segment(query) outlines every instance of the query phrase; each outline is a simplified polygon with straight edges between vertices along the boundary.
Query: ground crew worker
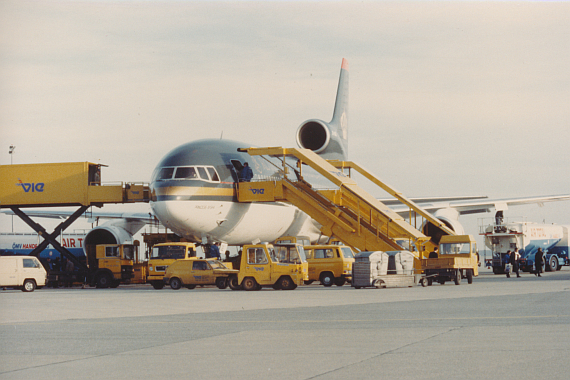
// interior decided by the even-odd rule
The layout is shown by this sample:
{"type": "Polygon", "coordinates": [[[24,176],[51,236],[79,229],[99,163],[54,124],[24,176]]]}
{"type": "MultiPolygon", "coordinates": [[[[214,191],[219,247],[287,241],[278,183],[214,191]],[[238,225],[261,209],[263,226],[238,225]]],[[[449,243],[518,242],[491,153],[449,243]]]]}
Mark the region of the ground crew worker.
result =
{"type": "Polygon", "coordinates": [[[536,254],[535,255],[535,276],[542,277],[540,274],[542,272],[543,258],[543,252],[541,248],[538,248],[538,250],[536,254]]]}
{"type": "Polygon", "coordinates": [[[519,273],[519,265],[518,260],[520,259],[520,255],[518,251],[518,248],[515,248],[514,252],[511,255],[512,272],[517,274],[517,278],[521,277],[519,273]]]}
{"type": "Polygon", "coordinates": [[[240,181],[243,182],[249,182],[253,178],[253,174],[252,170],[249,166],[248,162],[245,162],[243,167],[241,171],[240,172],[240,181]]]}

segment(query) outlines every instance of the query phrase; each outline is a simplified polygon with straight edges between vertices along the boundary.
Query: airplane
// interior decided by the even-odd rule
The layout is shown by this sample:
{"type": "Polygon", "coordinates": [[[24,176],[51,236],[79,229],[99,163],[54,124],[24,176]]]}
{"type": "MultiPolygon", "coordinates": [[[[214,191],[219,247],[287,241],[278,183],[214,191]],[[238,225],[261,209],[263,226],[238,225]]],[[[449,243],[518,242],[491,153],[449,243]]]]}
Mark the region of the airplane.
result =
{"type": "MultiPolygon", "coordinates": [[[[321,238],[320,225],[299,209],[289,204],[280,202],[266,203],[238,203],[236,193],[236,184],[239,180],[239,174],[246,161],[253,170],[253,181],[260,180],[282,179],[282,173],[269,161],[259,156],[252,156],[238,149],[253,147],[251,143],[219,139],[204,139],[183,144],[173,149],[160,160],[153,172],[150,183],[152,214],[91,212],[90,218],[112,218],[107,222],[94,228],[85,235],[84,245],[132,243],[133,235],[147,223],[158,221],[177,235],[194,242],[208,245],[219,242],[229,245],[242,245],[256,241],[273,241],[282,236],[308,236],[313,243],[321,238]]],[[[326,159],[348,160],[348,62],[343,58],[341,67],[334,112],[330,123],[317,119],[306,120],[296,130],[296,142],[302,148],[309,149],[326,159]]],[[[411,198],[414,202],[429,212],[458,234],[465,234],[464,229],[458,218],[462,215],[507,210],[509,206],[554,201],[570,200],[570,194],[506,199],[489,199],[484,196],[446,197],[434,198],[411,198]]],[[[404,217],[408,217],[409,208],[395,200],[380,200],[404,217]]],[[[70,212],[28,211],[28,216],[55,217],[65,217],[70,212]]]]}

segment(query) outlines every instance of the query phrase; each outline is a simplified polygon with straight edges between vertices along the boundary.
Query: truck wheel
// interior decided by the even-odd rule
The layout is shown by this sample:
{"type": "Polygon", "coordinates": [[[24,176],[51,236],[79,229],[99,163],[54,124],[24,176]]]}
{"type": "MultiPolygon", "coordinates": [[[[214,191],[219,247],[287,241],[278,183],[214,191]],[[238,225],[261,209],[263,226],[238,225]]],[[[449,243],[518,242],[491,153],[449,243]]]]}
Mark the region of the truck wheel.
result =
{"type": "Polygon", "coordinates": [[[433,278],[431,277],[429,277],[427,278],[428,286],[432,286],[433,282],[433,278]]]}
{"type": "Polygon", "coordinates": [[[173,290],[177,290],[181,288],[182,284],[181,280],[179,278],[175,277],[174,277],[170,279],[170,286],[173,290]]]}
{"type": "Polygon", "coordinates": [[[114,279],[113,279],[110,286],[112,288],[117,288],[120,284],[120,280],[114,279]]]}
{"type": "Polygon", "coordinates": [[[427,287],[428,285],[428,279],[424,277],[424,279],[423,277],[420,281],[421,286],[423,287],[427,287]]]}
{"type": "Polygon", "coordinates": [[[343,286],[346,282],[346,279],[341,277],[340,278],[336,278],[334,279],[334,283],[335,285],[341,287],[339,286],[343,286]]]}
{"type": "Polygon", "coordinates": [[[191,290],[196,288],[196,284],[190,284],[192,285],[187,285],[186,288],[191,290]]]}
{"type": "Polygon", "coordinates": [[[36,284],[34,280],[30,279],[26,279],[23,284],[22,289],[22,291],[27,292],[31,292],[35,290],[36,288],[36,284]]]}
{"type": "Polygon", "coordinates": [[[551,272],[557,271],[558,265],[558,258],[555,256],[551,256],[551,257],[548,263],[548,267],[549,271],[553,271],[551,272]]]}
{"type": "Polygon", "coordinates": [[[320,279],[321,284],[326,287],[329,287],[333,285],[334,277],[330,272],[326,272],[321,274],[320,279]]]}
{"type": "Polygon", "coordinates": [[[313,280],[305,280],[304,283],[305,285],[309,285],[313,283],[315,281],[313,280]]]}
{"type": "Polygon", "coordinates": [[[244,290],[249,291],[257,290],[258,286],[257,281],[252,277],[246,277],[242,282],[242,286],[244,290]]]}
{"type": "Polygon", "coordinates": [[[472,284],[473,282],[473,271],[472,269],[468,269],[467,271],[466,269],[466,274],[468,282],[468,284],[472,284]]]}
{"type": "Polygon", "coordinates": [[[226,289],[228,285],[227,282],[227,278],[225,277],[219,277],[217,278],[216,279],[216,286],[220,289],[226,289]]]}
{"type": "Polygon", "coordinates": [[[284,290],[292,290],[296,288],[297,286],[292,280],[289,276],[283,276],[278,280],[280,288],[284,290]]]}
{"type": "Polygon", "coordinates": [[[163,281],[158,281],[152,281],[151,283],[154,289],[158,290],[163,289],[165,284],[164,283],[163,281]]]}
{"type": "Polygon", "coordinates": [[[460,285],[461,283],[461,270],[459,269],[457,269],[454,277],[454,281],[455,285],[460,285]]]}
{"type": "Polygon", "coordinates": [[[110,274],[106,273],[102,273],[97,277],[96,282],[96,287],[99,288],[107,288],[112,285],[111,284],[112,280],[113,280],[110,274]]]}
{"type": "Polygon", "coordinates": [[[241,289],[240,284],[239,284],[237,275],[231,275],[228,280],[228,284],[231,290],[239,290],[241,289]]]}

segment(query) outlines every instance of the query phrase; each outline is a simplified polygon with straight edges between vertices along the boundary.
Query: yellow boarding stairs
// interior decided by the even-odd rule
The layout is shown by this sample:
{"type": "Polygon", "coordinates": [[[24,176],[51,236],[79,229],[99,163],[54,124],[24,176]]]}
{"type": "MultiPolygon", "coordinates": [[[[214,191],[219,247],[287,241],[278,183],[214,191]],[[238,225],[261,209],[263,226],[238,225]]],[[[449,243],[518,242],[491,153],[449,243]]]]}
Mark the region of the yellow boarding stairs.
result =
{"type": "Polygon", "coordinates": [[[362,251],[382,251],[405,250],[397,241],[407,240],[416,257],[420,259],[437,246],[437,242],[431,240],[397,213],[358,186],[352,178],[348,177],[340,169],[354,169],[410,208],[410,221],[418,215],[439,228],[443,235],[455,235],[455,233],[433,216],[397,191],[382,182],[361,167],[351,162],[324,159],[309,149],[272,147],[268,148],[245,148],[240,150],[254,156],[268,156],[280,158],[282,163],[283,178],[279,180],[252,182],[239,182],[237,192],[239,202],[287,202],[296,206],[322,225],[321,231],[324,235],[337,238],[345,243],[362,251]],[[336,190],[316,190],[302,178],[302,164],[306,164],[337,186],[336,190]],[[285,157],[295,157],[298,161],[298,176],[294,174],[295,180],[287,178],[290,171],[285,157]]]}

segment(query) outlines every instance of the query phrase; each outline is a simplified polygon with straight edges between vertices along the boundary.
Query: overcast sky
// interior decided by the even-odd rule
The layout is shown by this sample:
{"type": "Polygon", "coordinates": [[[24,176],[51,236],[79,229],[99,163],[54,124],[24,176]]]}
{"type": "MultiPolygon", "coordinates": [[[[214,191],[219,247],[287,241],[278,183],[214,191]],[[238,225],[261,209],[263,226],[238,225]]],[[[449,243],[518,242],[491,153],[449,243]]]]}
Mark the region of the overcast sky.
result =
{"type": "MultiPolygon", "coordinates": [[[[80,161],[98,162],[111,166],[103,171],[103,181],[148,181],[157,162],[174,147],[196,139],[221,137],[259,146],[295,146],[295,132],[300,123],[309,118],[331,119],[342,57],[347,59],[350,67],[349,156],[408,196],[486,195],[499,198],[570,193],[570,2],[323,2],[63,1],[35,2],[0,0],[0,164],[10,164],[9,145],[15,144],[14,164],[80,161]]],[[[507,215],[528,216],[530,220],[570,224],[570,202],[509,209],[507,215]]],[[[477,235],[475,216],[465,222],[477,235]]]]}

